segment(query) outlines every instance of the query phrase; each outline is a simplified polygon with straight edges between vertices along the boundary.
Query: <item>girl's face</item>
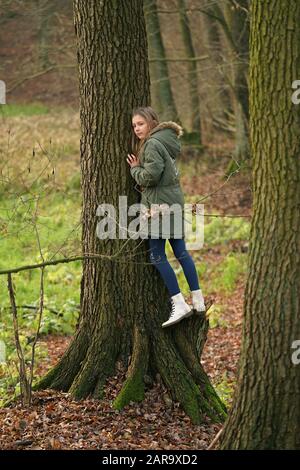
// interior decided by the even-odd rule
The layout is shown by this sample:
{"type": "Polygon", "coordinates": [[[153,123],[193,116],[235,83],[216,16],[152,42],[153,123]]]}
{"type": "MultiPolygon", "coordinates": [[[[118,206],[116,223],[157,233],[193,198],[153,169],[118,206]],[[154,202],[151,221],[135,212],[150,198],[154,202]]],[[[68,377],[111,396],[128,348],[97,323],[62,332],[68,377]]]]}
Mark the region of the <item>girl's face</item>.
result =
{"type": "Polygon", "coordinates": [[[150,129],[149,130],[149,126],[147,122],[143,117],[139,115],[135,115],[132,119],[132,122],[133,130],[135,134],[140,140],[145,138],[148,134],[150,129]]]}

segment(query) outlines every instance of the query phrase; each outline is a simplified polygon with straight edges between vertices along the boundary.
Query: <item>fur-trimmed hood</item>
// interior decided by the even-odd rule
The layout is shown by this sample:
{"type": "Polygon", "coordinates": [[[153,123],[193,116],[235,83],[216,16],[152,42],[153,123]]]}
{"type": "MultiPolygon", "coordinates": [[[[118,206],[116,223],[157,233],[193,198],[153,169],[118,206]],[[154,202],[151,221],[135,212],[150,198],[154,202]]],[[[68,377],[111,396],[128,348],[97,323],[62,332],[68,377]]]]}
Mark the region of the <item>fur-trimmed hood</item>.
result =
{"type": "Polygon", "coordinates": [[[151,135],[156,132],[163,129],[173,129],[176,133],[178,138],[182,136],[183,134],[183,130],[181,126],[176,123],[172,121],[167,121],[159,123],[157,126],[156,126],[150,131],[150,135],[151,135]]]}
{"type": "Polygon", "coordinates": [[[180,153],[181,147],[179,139],[183,133],[182,127],[176,123],[172,121],[167,121],[160,123],[151,130],[149,134],[148,140],[152,140],[152,139],[160,141],[167,150],[171,157],[175,160],[180,153]]]}

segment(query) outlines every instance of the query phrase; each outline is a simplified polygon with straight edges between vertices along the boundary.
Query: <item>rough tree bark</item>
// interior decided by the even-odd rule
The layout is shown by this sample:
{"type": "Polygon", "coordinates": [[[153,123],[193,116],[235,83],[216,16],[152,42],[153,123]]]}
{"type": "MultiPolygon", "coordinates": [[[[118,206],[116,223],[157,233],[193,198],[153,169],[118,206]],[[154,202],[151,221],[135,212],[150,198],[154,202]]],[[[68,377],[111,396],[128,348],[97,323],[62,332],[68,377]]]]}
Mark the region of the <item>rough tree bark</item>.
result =
{"type": "Polygon", "coordinates": [[[130,0],[123,2],[112,0],[96,1],[74,0],[75,29],[78,39],[81,129],[81,161],[83,198],[82,217],[82,251],[87,254],[104,254],[106,258],[86,259],[83,264],[83,274],[81,284],[81,312],[79,324],[72,343],[56,366],[37,384],[36,389],[51,388],[69,392],[78,399],[90,396],[100,399],[104,394],[105,381],[120,367],[127,367],[127,377],[114,403],[115,408],[120,409],[130,402],[144,400],[145,384],[153,382],[159,373],[173,400],[180,403],[194,423],[200,423],[204,414],[217,421],[223,420],[225,415],[224,407],[212,386],[199,360],[205,342],[208,325],[205,317],[193,317],[168,330],[162,329],[161,324],[169,315],[168,294],[159,274],[149,261],[147,240],[119,239],[100,240],[96,235],[96,211],[99,204],[108,202],[118,208],[119,195],[128,195],[128,206],[137,201],[137,196],[126,160],[129,147],[132,108],[138,105],[147,105],[150,101],[146,35],[142,1],[130,0]]]}
{"type": "Polygon", "coordinates": [[[300,449],[300,366],[292,363],[293,342],[300,339],[300,190],[300,106],[292,103],[292,82],[299,77],[300,65],[300,2],[296,0],[264,0],[252,0],[250,47],[250,128],[253,157],[253,171],[254,213],[251,232],[249,260],[249,272],[245,293],[245,315],[238,387],[233,405],[220,442],[221,449],[300,449]]]}

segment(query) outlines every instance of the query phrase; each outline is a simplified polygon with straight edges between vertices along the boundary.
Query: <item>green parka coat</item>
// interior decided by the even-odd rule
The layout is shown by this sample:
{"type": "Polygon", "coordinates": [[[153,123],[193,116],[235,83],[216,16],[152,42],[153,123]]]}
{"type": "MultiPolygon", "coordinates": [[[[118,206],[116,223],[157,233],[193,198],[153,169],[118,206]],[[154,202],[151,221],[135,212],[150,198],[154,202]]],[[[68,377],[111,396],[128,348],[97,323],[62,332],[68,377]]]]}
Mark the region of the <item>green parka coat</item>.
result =
{"type": "MultiPolygon", "coordinates": [[[[184,238],[184,196],[180,185],[179,174],[175,161],[180,153],[181,147],[179,138],[182,134],[182,128],[174,122],[170,121],[168,122],[162,122],[152,129],[142,148],[139,156],[141,165],[130,169],[132,176],[138,184],[142,192],[141,202],[147,209],[147,217],[144,212],[141,214],[145,222],[146,232],[149,238],[184,238]]],[[[143,232],[141,224],[141,232],[143,232]]]]}

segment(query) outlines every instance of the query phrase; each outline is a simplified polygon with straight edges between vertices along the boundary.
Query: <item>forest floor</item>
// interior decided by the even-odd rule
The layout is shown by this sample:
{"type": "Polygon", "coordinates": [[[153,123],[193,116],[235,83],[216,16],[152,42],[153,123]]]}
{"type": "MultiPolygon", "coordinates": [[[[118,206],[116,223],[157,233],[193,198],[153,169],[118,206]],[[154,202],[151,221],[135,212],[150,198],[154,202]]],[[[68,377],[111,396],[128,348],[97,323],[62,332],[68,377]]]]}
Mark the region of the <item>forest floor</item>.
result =
{"type": "MultiPolygon", "coordinates": [[[[114,410],[111,405],[125,378],[125,371],[120,368],[108,382],[105,391],[105,398],[101,401],[90,399],[76,401],[67,394],[49,390],[33,393],[33,405],[27,409],[18,401],[7,408],[0,409],[0,449],[147,449],[165,450],[178,449],[207,449],[222,425],[212,423],[207,417],[201,425],[194,425],[178,404],[172,402],[166,392],[164,385],[159,381],[146,391],[143,403],[130,403],[121,411],[114,410]]],[[[214,304],[222,305],[222,315],[210,329],[201,361],[213,384],[218,384],[217,390],[230,407],[237,376],[237,366],[240,348],[245,279],[245,275],[241,275],[235,285],[234,290],[230,295],[215,291],[213,297],[214,304]]],[[[212,198],[208,199],[205,209],[208,212],[218,210],[219,214],[251,215],[251,196],[249,176],[241,174],[230,179],[212,198]]],[[[216,164],[213,169],[199,175],[191,176],[191,171],[182,175],[183,189],[189,194],[204,193],[209,194],[222,184],[221,175],[222,171],[216,164]]],[[[62,355],[71,340],[71,336],[59,336],[51,334],[41,337],[48,349],[48,354],[39,364],[39,375],[45,373],[62,355]]],[[[245,243],[238,240],[229,241],[225,247],[216,245],[203,251],[200,258],[216,267],[224,255],[232,252],[239,253],[247,250],[245,243]]]]}

